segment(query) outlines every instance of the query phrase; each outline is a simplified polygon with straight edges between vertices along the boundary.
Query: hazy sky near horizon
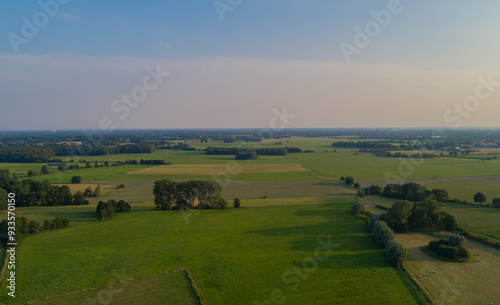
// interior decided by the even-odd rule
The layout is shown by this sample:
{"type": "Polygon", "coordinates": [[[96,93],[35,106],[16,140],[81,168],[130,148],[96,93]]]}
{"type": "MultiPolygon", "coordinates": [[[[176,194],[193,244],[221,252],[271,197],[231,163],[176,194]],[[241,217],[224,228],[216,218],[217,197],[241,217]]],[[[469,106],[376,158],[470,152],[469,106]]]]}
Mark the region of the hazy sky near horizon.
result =
{"type": "Polygon", "coordinates": [[[500,42],[498,38],[500,2],[492,0],[479,2],[465,1],[400,0],[375,1],[287,0],[98,1],[42,0],[38,1],[5,1],[0,3],[0,130],[122,128],[196,128],[269,127],[277,113],[289,113],[288,127],[500,127],[500,42]]]}

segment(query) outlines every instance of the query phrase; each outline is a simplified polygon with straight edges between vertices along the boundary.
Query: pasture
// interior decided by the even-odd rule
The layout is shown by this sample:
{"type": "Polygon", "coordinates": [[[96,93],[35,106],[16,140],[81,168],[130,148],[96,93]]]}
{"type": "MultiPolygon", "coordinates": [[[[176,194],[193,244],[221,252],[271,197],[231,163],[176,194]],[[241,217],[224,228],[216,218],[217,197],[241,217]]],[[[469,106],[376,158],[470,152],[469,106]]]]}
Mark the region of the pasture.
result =
{"type": "Polygon", "coordinates": [[[265,301],[276,291],[281,291],[288,304],[424,304],[401,272],[385,263],[383,252],[367,233],[365,222],[349,214],[349,201],[332,203],[218,210],[189,211],[187,215],[177,211],[145,211],[120,214],[104,222],[94,222],[61,230],[44,232],[30,236],[22,240],[17,252],[18,260],[18,294],[15,300],[2,296],[2,300],[8,304],[19,303],[105,285],[114,278],[112,270],[124,270],[127,279],[142,277],[170,270],[185,268],[190,269],[201,292],[208,304],[252,304],[265,301]],[[335,245],[334,249],[321,248],[318,238],[326,242],[329,235],[335,245]],[[315,263],[310,260],[317,254],[324,259],[315,263]]]}
{"type": "MultiPolygon", "coordinates": [[[[152,305],[200,305],[186,272],[182,270],[176,272],[162,273],[142,278],[113,283],[92,289],[70,293],[65,295],[34,302],[33,305],[56,305],[79,304],[86,302],[90,300],[98,304],[110,304],[131,305],[140,304],[145,300],[152,305]]],[[[116,271],[114,280],[120,280],[122,276],[127,275],[116,271]]]]}

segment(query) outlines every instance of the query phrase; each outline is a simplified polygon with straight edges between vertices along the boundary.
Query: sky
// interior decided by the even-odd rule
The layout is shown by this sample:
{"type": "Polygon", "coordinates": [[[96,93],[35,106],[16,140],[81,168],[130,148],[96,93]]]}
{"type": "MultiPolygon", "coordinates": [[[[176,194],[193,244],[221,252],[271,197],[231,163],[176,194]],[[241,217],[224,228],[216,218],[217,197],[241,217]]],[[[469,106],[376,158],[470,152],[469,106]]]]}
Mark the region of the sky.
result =
{"type": "Polygon", "coordinates": [[[176,128],[421,127],[500,127],[500,53],[498,1],[427,0],[349,1],[317,0],[241,0],[109,1],[42,0],[38,1],[0,1],[0,130],[176,128]]]}

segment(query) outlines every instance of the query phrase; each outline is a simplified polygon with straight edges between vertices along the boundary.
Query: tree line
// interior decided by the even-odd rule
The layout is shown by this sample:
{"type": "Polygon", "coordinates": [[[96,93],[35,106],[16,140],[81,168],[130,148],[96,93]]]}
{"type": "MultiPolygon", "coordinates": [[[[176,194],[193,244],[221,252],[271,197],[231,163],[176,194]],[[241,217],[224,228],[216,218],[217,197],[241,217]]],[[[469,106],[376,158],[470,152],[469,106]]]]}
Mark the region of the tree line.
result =
{"type": "Polygon", "coordinates": [[[59,156],[95,156],[117,154],[150,153],[156,152],[156,146],[151,144],[143,143],[137,144],[126,144],[114,146],[96,145],[79,145],[57,144],[49,144],[34,146],[27,146],[15,147],[3,146],[0,150],[0,162],[19,163],[43,163],[55,160],[61,162],[63,161],[54,157],[59,156]]]}
{"type": "MultiPolygon", "coordinates": [[[[43,225],[35,221],[30,221],[25,217],[16,217],[14,225],[15,225],[15,242],[18,242],[25,236],[43,231],[45,231],[68,227],[71,221],[67,218],[56,217],[52,221],[48,220],[44,221],[43,225]]],[[[3,242],[7,242],[9,222],[13,222],[13,219],[5,219],[0,222],[0,240],[3,242]]]]}
{"type": "Polygon", "coordinates": [[[209,147],[205,149],[205,154],[214,155],[236,155],[240,151],[250,151],[254,152],[258,155],[285,155],[288,153],[303,153],[302,149],[295,147],[290,147],[268,148],[240,148],[236,147],[232,148],[222,147],[209,147]]]}
{"type": "Polygon", "coordinates": [[[190,208],[218,209],[222,209],[226,208],[228,204],[226,200],[221,197],[222,187],[217,182],[209,180],[191,180],[180,182],[176,182],[166,179],[155,181],[153,191],[155,198],[154,202],[157,209],[162,210],[178,209],[182,210],[190,208]]]}
{"type": "Polygon", "coordinates": [[[16,193],[16,205],[21,207],[34,206],[51,206],[74,205],[85,205],[90,203],[86,200],[82,192],[77,192],[73,196],[70,189],[67,185],[59,186],[53,185],[47,180],[41,182],[30,179],[22,180],[7,178],[0,179],[0,210],[7,210],[7,202],[6,197],[8,193],[16,193]]]}

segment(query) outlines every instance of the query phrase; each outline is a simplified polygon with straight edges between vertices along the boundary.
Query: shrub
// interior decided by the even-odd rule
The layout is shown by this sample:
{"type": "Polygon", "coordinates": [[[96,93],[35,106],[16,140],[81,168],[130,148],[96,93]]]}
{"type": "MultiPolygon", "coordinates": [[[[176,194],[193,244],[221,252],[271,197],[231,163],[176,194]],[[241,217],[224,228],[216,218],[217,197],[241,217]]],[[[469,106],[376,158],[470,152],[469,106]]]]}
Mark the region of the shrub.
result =
{"type": "Polygon", "coordinates": [[[406,260],[408,256],[408,252],[406,248],[400,243],[396,241],[391,241],[389,242],[388,242],[385,249],[386,253],[386,260],[391,264],[397,267],[401,267],[404,263],[406,260]]]}
{"type": "Polygon", "coordinates": [[[76,175],[78,176],[73,176],[71,179],[71,183],[73,184],[77,184],[81,183],[82,179],[81,176],[80,176],[76,175]]]}
{"type": "Polygon", "coordinates": [[[455,217],[452,215],[446,212],[442,212],[439,214],[440,218],[440,226],[444,229],[449,231],[453,231],[457,229],[458,227],[458,223],[455,217]]]}
{"type": "Polygon", "coordinates": [[[117,189],[124,189],[126,187],[125,184],[119,184],[117,187],[117,189]]]}
{"type": "Polygon", "coordinates": [[[352,177],[345,177],[345,183],[348,185],[353,185],[354,183],[354,178],[352,177]]]}
{"type": "Polygon", "coordinates": [[[357,182],[353,184],[353,187],[359,189],[360,187],[360,183],[357,183],[357,182]]]}
{"type": "Polygon", "coordinates": [[[235,198],[233,202],[233,207],[236,208],[240,208],[241,204],[240,200],[239,198],[235,198]]]}
{"type": "Polygon", "coordinates": [[[492,205],[497,208],[500,208],[500,198],[494,198],[492,202],[492,205]]]}
{"type": "Polygon", "coordinates": [[[84,196],[87,197],[92,197],[93,192],[91,188],[89,186],[88,189],[87,187],[83,193],[84,196]]]}
{"type": "Polygon", "coordinates": [[[376,241],[381,247],[386,247],[387,243],[393,240],[394,240],[394,233],[390,227],[389,227],[385,221],[380,220],[375,223],[373,231],[373,235],[376,241]]]}
{"type": "Polygon", "coordinates": [[[456,234],[452,234],[450,235],[449,235],[446,242],[448,246],[457,247],[461,247],[465,248],[466,246],[466,240],[463,236],[456,234]]]}
{"type": "Polygon", "coordinates": [[[92,195],[94,197],[100,197],[101,195],[101,188],[99,184],[94,191],[92,195]]]}
{"type": "Polygon", "coordinates": [[[361,198],[357,197],[355,200],[352,204],[351,209],[351,214],[359,216],[360,215],[364,215],[365,213],[365,208],[361,198]]]}

